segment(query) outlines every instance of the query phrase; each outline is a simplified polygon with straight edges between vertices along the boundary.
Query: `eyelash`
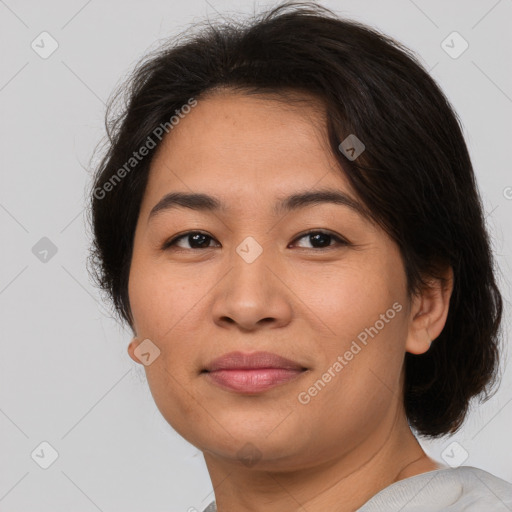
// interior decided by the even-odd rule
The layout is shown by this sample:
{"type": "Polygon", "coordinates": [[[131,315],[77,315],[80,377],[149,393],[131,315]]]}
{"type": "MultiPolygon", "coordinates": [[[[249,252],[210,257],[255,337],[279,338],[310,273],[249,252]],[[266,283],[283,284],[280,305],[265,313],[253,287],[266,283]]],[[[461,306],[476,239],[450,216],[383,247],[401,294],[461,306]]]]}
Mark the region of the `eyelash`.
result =
{"type": "MultiPolygon", "coordinates": [[[[296,237],[292,243],[308,236],[315,234],[322,234],[330,236],[332,239],[336,240],[339,245],[344,246],[352,245],[347,240],[331,232],[317,229],[318,230],[311,230],[296,237]]],[[[212,240],[216,239],[205,232],[197,231],[189,231],[164,242],[161,250],[168,250],[180,240],[194,234],[199,234],[204,235],[212,240]]],[[[179,248],[174,250],[188,251],[191,250],[191,251],[208,249],[213,248],[209,246],[204,248],[179,248]]],[[[304,248],[315,251],[332,249],[335,245],[329,245],[329,246],[317,248],[314,247],[310,248],[304,248]]]]}

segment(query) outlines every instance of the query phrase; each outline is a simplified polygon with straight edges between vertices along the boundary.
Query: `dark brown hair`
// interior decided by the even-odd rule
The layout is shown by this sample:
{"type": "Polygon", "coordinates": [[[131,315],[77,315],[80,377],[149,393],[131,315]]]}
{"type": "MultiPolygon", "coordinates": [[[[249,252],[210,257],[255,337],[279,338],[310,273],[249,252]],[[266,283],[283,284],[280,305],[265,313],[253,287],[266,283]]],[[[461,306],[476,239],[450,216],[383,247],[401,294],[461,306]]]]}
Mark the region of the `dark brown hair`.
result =
{"type": "Polygon", "coordinates": [[[487,401],[490,389],[497,381],[502,298],[495,280],[493,258],[476,180],[457,114],[438,86],[412,53],[398,42],[361,23],[337,17],[332,11],[311,2],[287,2],[247,21],[203,25],[166,43],[140,61],[129,80],[110,101],[107,113],[108,148],[95,173],[90,206],[93,240],[90,258],[94,279],[111,300],[117,315],[132,327],[128,282],[134,234],[154,150],[130,167],[125,164],[152,137],[158,147],[160,140],[153,134],[168,126],[170,118],[193,98],[197,101],[216,88],[251,93],[271,93],[286,96],[286,90],[315,95],[325,107],[326,128],[334,156],[373,219],[398,243],[404,263],[409,295],[416,293],[433,277],[440,278],[448,265],[454,269],[454,286],[445,327],[428,352],[421,355],[405,354],[404,404],[409,423],[421,436],[436,437],[458,431],[466,415],[471,397],[484,394],[487,401]],[[365,151],[353,161],[338,147],[352,133],[365,144],[365,151]],[[125,102],[120,112],[111,113],[123,92],[125,102]]]}

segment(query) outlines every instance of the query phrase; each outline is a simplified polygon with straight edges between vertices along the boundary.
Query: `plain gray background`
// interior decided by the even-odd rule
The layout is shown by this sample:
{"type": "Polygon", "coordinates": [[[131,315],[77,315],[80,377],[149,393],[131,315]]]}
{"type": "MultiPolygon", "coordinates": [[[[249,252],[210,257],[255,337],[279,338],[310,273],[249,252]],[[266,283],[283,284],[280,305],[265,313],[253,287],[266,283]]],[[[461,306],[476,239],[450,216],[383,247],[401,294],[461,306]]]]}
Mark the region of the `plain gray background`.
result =
{"type": "MultiPolygon", "coordinates": [[[[0,220],[2,231],[0,291],[1,331],[0,383],[0,511],[105,512],[110,511],[141,512],[202,510],[214,497],[202,454],[172,430],[158,411],[149,392],[142,367],[133,362],[125,351],[131,336],[112,319],[89,278],[85,265],[89,241],[84,214],[85,191],[90,182],[91,155],[104,133],[105,101],[142,55],[162,39],[184,30],[189,23],[235,11],[250,13],[274,2],[211,0],[166,1],[76,0],[32,1],[0,0],[0,118],[2,186],[0,190],[0,220]],[[46,30],[58,44],[57,50],[45,59],[31,47],[32,43],[51,50],[51,39],[39,35],[46,30]],[[45,441],[59,453],[54,463],[45,470],[35,461],[51,455],[45,441]]],[[[338,13],[374,26],[414,50],[450,99],[461,119],[480,187],[498,261],[503,274],[500,279],[505,301],[505,336],[509,347],[510,329],[512,177],[509,158],[512,110],[511,35],[512,1],[341,0],[320,2],[338,13]],[[441,43],[455,30],[470,46],[457,59],[447,53],[441,43]]],[[[512,482],[512,403],[512,368],[508,349],[504,354],[504,375],[499,392],[484,405],[476,404],[462,430],[453,437],[422,444],[431,456],[444,463],[443,453],[468,454],[464,464],[479,467],[512,482]]],[[[450,45],[460,50],[460,38],[450,45]]]]}

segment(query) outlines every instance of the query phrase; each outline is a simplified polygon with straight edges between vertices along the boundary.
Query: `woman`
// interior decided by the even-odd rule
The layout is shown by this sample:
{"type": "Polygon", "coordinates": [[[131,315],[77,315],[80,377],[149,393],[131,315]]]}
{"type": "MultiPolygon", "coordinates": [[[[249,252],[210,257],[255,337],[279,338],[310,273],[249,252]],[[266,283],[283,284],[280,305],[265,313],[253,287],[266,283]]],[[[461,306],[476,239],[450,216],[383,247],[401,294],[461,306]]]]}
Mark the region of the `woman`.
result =
{"type": "Polygon", "coordinates": [[[454,433],[462,426],[471,398],[488,394],[496,381],[502,300],[494,275],[492,255],[472,166],[456,114],[435,82],[405,47],[366,26],[342,19],[315,4],[284,4],[247,23],[211,26],[160,49],[137,67],[129,84],[127,107],[110,123],[110,146],[97,170],[92,192],[93,262],[99,284],[108,292],[118,313],[134,332],[128,350],[134,361],[144,365],[151,392],[162,415],[177,432],[203,452],[216,496],[205,511],[370,511],[512,510],[512,485],[480,469],[462,465],[464,448],[456,444],[440,464],[426,455],[415,436],[437,437],[454,433]]]}

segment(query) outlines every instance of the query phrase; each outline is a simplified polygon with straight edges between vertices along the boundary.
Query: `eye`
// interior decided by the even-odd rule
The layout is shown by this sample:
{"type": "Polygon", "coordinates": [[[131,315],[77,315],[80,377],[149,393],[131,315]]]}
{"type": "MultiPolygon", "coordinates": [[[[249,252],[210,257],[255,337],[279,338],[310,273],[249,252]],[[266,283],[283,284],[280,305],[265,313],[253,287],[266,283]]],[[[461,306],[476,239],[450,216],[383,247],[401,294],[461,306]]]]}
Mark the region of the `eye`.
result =
{"type": "MultiPolygon", "coordinates": [[[[213,247],[210,243],[214,238],[205,233],[197,231],[190,231],[173,238],[163,244],[162,249],[165,250],[174,246],[184,249],[204,249],[213,247]],[[179,244],[183,241],[188,244],[188,247],[179,244]]],[[[293,241],[309,238],[312,247],[302,247],[308,249],[320,249],[333,247],[332,241],[334,240],[338,245],[346,246],[350,243],[339,236],[329,232],[315,230],[302,234],[293,241]]]]}
{"type": "Polygon", "coordinates": [[[339,236],[332,233],[323,231],[316,230],[314,231],[310,231],[299,236],[295,240],[300,240],[305,238],[309,240],[313,247],[304,247],[308,249],[310,248],[319,249],[333,247],[330,240],[335,240],[338,245],[349,245],[349,242],[345,240],[339,236]]]}
{"type": "Polygon", "coordinates": [[[191,231],[176,237],[164,243],[162,249],[167,249],[173,246],[177,246],[184,249],[196,249],[207,248],[211,247],[208,242],[215,239],[207,234],[197,231],[191,231]],[[188,248],[178,244],[182,239],[189,244],[188,248]]]}

